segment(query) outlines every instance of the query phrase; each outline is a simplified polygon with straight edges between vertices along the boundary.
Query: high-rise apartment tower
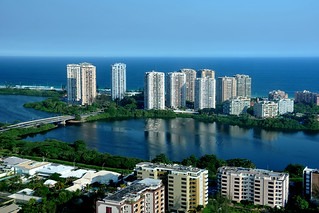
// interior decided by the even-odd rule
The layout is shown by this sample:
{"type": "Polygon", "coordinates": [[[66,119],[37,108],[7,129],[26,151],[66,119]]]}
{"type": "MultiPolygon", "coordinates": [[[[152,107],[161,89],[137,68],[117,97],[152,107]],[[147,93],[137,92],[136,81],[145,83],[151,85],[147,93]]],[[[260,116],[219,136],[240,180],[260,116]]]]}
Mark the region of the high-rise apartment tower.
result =
{"type": "Polygon", "coordinates": [[[112,100],[119,99],[121,99],[120,100],[124,98],[126,91],[126,64],[122,63],[116,63],[111,66],[112,68],[112,72],[111,77],[112,81],[111,84],[112,96],[112,100]]]}
{"type": "Polygon", "coordinates": [[[181,69],[180,72],[185,73],[186,77],[186,101],[194,102],[195,98],[195,87],[196,71],[193,69],[181,69]]]}
{"type": "Polygon", "coordinates": [[[163,72],[159,72],[153,71],[151,72],[147,72],[145,73],[144,86],[144,109],[165,109],[165,76],[163,72]]]}
{"type": "Polygon", "coordinates": [[[226,77],[220,77],[217,79],[216,92],[216,102],[219,104],[223,103],[225,101],[230,99],[231,98],[235,98],[237,95],[237,89],[236,80],[234,77],[230,77],[224,76],[226,77]]]}
{"type": "Polygon", "coordinates": [[[186,105],[186,75],[185,73],[177,72],[171,72],[167,74],[166,81],[166,105],[171,108],[175,109],[183,107],[187,106],[186,105]]]}

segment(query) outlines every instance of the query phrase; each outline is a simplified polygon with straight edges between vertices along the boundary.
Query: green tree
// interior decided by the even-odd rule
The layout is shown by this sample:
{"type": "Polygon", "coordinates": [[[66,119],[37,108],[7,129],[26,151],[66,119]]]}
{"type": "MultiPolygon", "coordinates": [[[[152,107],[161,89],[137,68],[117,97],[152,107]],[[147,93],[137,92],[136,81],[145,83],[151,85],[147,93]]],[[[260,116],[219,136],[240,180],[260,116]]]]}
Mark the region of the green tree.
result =
{"type": "Polygon", "coordinates": [[[303,171],[305,167],[306,166],[304,166],[300,164],[289,164],[289,166],[288,164],[284,170],[286,172],[288,172],[291,178],[302,178],[303,176],[303,171]]]}
{"type": "Polygon", "coordinates": [[[171,164],[172,162],[168,159],[166,155],[162,153],[162,154],[157,155],[151,162],[154,163],[160,163],[171,164]]]}

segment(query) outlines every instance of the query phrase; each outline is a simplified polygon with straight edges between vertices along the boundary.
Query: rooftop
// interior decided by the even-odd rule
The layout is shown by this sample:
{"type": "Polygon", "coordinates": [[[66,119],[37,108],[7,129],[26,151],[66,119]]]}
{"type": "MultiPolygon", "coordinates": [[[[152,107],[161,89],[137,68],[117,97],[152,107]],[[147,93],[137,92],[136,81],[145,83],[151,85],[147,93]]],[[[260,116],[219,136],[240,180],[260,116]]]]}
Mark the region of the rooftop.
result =
{"type": "Polygon", "coordinates": [[[159,164],[147,162],[143,162],[136,164],[136,170],[139,170],[143,168],[146,169],[151,169],[164,170],[168,170],[178,172],[190,173],[189,172],[195,173],[207,171],[207,170],[194,167],[189,166],[185,166],[178,164],[159,164]]]}
{"type": "Polygon", "coordinates": [[[288,174],[286,173],[274,172],[269,170],[259,169],[246,168],[238,167],[231,167],[223,166],[218,169],[219,172],[223,172],[237,174],[241,175],[242,174],[251,174],[256,176],[265,177],[281,177],[288,176],[288,174]]]}
{"type": "Polygon", "coordinates": [[[19,164],[18,167],[21,168],[28,169],[32,169],[40,167],[51,163],[47,162],[39,162],[31,160],[28,161],[24,162],[19,164]]]}

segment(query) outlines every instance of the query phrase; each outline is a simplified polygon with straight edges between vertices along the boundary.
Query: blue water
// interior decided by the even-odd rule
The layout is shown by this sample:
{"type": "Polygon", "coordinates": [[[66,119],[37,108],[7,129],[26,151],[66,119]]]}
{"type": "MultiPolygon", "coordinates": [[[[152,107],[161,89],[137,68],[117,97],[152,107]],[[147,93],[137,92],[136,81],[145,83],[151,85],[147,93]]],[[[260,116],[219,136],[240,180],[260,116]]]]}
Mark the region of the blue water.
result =
{"type": "Polygon", "coordinates": [[[315,92],[319,92],[319,58],[85,58],[65,57],[61,58],[51,57],[0,57],[0,85],[8,84],[39,85],[61,87],[66,85],[66,64],[71,63],[89,62],[97,66],[97,84],[99,88],[110,88],[111,64],[118,62],[122,62],[127,64],[127,89],[134,89],[143,88],[144,73],[153,70],[166,72],[177,71],[182,68],[192,68],[197,69],[208,68],[216,71],[216,77],[225,76],[231,76],[235,74],[249,74],[252,78],[252,92],[253,96],[266,96],[269,91],[276,89],[285,90],[292,98],[295,91],[308,90],[315,92]]]}

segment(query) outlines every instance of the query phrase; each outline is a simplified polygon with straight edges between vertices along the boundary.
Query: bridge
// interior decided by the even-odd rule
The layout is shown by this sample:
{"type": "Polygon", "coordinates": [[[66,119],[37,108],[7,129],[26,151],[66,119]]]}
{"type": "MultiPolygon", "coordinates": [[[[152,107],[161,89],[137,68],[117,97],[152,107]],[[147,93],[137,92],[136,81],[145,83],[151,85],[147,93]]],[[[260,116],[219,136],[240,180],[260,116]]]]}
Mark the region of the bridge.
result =
{"type": "Polygon", "coordinates": [[[0,132],[2,132],[17,128],[25,128],[34,127],[46,124],[54,123],[59,124],[65,124],[66,121],[75,119],[75,116],[65,115],[67,116],[58,116],[45,118],[29,121],[19,123],[7,126],[0,129],[0,132]]]}

